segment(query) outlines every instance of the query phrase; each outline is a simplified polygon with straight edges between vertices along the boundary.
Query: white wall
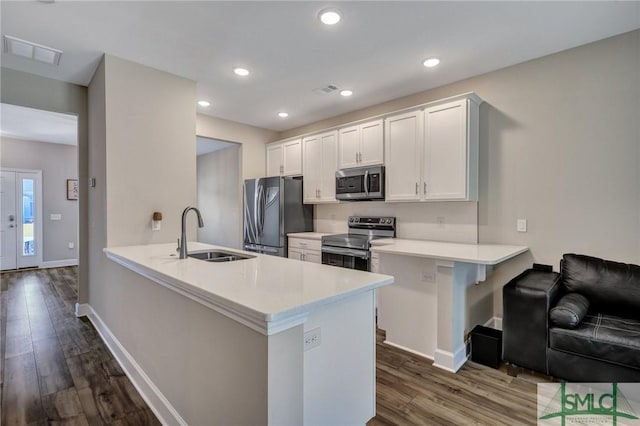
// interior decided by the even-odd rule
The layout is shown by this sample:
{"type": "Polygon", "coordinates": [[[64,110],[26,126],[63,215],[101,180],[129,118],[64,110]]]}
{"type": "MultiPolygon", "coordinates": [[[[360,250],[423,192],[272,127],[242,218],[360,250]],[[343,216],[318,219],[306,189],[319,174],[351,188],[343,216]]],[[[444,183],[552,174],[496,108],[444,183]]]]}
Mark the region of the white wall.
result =
{"type": "Polygon", "coordinates": [[[67,260],[78,260],[78,231],[79,219],[78,200],[66,200],[66,179],[77,179],[78,162],[76,146],[13,139],[9,138],[0,138],[0,166],[7,168],[15,168],[37,170],[42,170],[43,211],[43,262],[67,260]],[[50,214],[62,214],[62,219],[58,221],[50,221],[50,214]],[[68,249],[68,242],[74,243],[74,249],[68,249]]]}
{"type": "Polygon", "coordinates": [[[87,88],[77,85],[13,70],[1,68],[0,101],[4,103],[44,110],[78,115],[78,156],[80,160],[78,166],[79,190],[79,246],[78,256],[79,264],[79,287],[78,300],[82,303],[87,302],[89,276],[87,255],[89,251],[88,230],[88,204],[87,189],[88,165],[85,160],[88,154],[88,113],[87,88]]]}
{"type": "Polygon", "coordinates": [[[211,244],[234,248],[242,248],[243,203],[242,198],[242,183],[240,173],[240,145],[235,145],[230,147],[201,155],[197,157],[197,204],[202,216],[205,226],[198,229],[198,241],[211,244]]]}
{"type": "Polygon", "coordinates": [[[201,114],[197,114],[196,121],[196,135],[209,138],[238,143],[242,145],[241,156],[242,172],[242,180],[260,177],[264,177],[266,172],[266,153],[265,144],[273,141],[278,140],[278,133],[276,132],[231,121],[213,117],[201,114]]]}
{"type": "Polygon", "coordinates": [[[405,203],[363,202],[346,202],[338,204],[316,205],[314,215],[314,229],[318,232],[340,233],[347,232],[347,219],[351,215],[395,216],[397,220],[397,228],[396,233],[398,238],[419,239],[468,243],[477,243],[478,235],[478,228],[477,203],[473,202],[405,203]]]}
{"type": "MultiPolygon", "coordinates": [[[[562,253],[575,252],[640,264],[640,133],[638,116],[640,108],[640,31],[634,31],[428,91],[282,133],[282,139],[473,90],[486,102],[480,109],[480,197],[478,205],[479,242],[529,245],[530,253],[496,267],[488,284],[494,289],[494,315],[502,316],[502,287],[509,279],[536,262],[554,265],[557,270],[562,253]],[[528,218],[528,233],[516,233],[517,218],[528,218]]],[[[342,207],[323,206],[316,209],[320,218],[335,215],[337,220],[343,221],[342,207]]],[[[358,212],[365,215],[371,210],[362,202],[358,212]]],[[[425,205],[420,207],[428,217],[433,206],[425,205]]],[[[485,303],[486,295],[477,294],[485,303]]]]}

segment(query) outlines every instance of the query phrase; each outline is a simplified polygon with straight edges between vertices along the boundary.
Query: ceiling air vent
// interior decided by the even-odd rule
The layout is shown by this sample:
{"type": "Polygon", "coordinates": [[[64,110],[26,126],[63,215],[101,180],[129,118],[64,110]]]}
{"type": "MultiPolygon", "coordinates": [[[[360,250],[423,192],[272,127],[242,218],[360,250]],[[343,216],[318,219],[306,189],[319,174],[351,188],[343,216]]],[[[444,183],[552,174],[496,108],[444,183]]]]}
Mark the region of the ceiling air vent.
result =
{"type": "Polygon", "coordinates": [[[4,49],[5,53],[21,57],[56,66],[59,64],[60,58],[63,52],[59,50],[9,36],[4,35],[4,49]]]}
{"type": "Polygon", "coordinates": [[[323,95],[331,93],[337,90],[338,88],[337,86],[330,84],[323,87],[321,87],[313,89],[314,93],[323,95]]]}

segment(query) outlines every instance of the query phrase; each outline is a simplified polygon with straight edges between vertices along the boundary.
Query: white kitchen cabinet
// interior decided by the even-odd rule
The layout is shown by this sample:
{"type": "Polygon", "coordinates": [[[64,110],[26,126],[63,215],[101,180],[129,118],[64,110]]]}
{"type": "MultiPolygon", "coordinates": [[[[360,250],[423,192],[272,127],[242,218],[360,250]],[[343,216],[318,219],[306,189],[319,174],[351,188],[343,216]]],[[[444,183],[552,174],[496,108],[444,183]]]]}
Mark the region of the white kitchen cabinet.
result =
{"type": "Polygon", "coordinates": [[[337,169],[338,147],[337,141],[338,137],[337,131],[332,131],[309,136],[303,139],[303,161],[304,179],[303,183],[304,193],[304,203],[314,204],[336,202],[335,195],[335,173],[337,169]]]}
{"type": "Polygon", "coordinates": [[[420,201],[419,182],[421,178],[421,162],[423,143],[423,116],[422,111],[416,110],[389,117],[385,121],[385,142],[386,160],[385,164],[386,174],[386,201],[420,201]]]}
{"type": "Polygon", "coordinates": [[[267,176],[289,176],[302,174],[302,139],[294,139],[286,141],[268,144],[266,150],[266,164],[267,176]]]}
{"type": "Polygon", "coordinates": [[[293,259],[321,264],[321,240],[311,240],[299,238],[289,238],[288,243],[289,241],[288,257],[293,259]]]}
{"type": "Polygon", "coordinates": [[[339,129],[339,169],[361,166],[375,165],[384,163],[384,145],[383,120],[381,119],[339,129]]]}
{"type": "Polygon", "coordinates": [[[427,106],[423,111],[414,111],[387,118],[386,126],[387,130],[385,146],[386,150],[386,201],[478,201],[478,146],[479,132],[478,123],[480,98],[472,94],[453,98],[427,106]]]}

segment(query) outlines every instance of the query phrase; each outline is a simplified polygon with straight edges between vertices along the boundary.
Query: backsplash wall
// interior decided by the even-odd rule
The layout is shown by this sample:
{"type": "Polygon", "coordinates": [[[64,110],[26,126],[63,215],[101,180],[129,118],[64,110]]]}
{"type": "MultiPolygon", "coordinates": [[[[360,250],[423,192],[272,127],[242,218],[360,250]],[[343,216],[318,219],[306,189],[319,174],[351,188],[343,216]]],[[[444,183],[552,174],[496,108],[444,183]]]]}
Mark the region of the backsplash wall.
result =
{"type": "Polygon", "coordinates": [[[432,240],[465,243],[478,243],[478,210],[476,202],[448,202],[414,203],[358,202],[343,202],[343,203],[316,205],[314,213],[314,228],[316,232],[339,233],[347,232],[347,218],[352,215],[369,216],[395,216],[397,220],[397,238],[432,240]]]}

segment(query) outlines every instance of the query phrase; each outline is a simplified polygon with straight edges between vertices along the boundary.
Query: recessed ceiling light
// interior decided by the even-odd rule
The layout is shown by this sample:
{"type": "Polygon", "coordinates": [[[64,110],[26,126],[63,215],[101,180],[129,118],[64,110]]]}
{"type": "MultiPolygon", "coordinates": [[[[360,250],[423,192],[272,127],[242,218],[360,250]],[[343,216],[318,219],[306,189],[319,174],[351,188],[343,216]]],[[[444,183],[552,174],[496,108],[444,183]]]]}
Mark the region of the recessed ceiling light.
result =
{"type": "Polygon", "coordinates": [[[199,102],[198,100],[198,105],[202,106],[203,107],[208,107],[212,104],[208,101],[204,100],[200,100],[199,102]]]}
{"type": "Polygon", "coordinates": [[[432,67],[437,66],[440,62],[441,61],[437,58],[429,58],[423,61],[423,65],[426,67],[432,67]]]}
{"type": "Polygon", "coordinates": [[[334,8],[327,8],[322,10],[321,10],[318,16],[321,21],[322,22],[327,25],[335,25],[341,20],[341,16],[340,11],[334,8]]]}
{"type": "Polygon", "coordinates": [[[249,70],[244,68],[238,67],[237,67],[233,69],[233,71],[236,75],[244,77],[244,76],[248,76],[250,74],[249,70]]]}
{"type": "Polygon", "coordinates": [[[346,89],[341,91],[340,90],[340,95],[344,97],[348,97],[352,95],[353,93],[353,91],[346,89]]]}
{"type": "Polygon", "coordinates": [[[286,118],[290,115],[286,112],[278,112],[278,116],[281,118],[286,118]]]}

